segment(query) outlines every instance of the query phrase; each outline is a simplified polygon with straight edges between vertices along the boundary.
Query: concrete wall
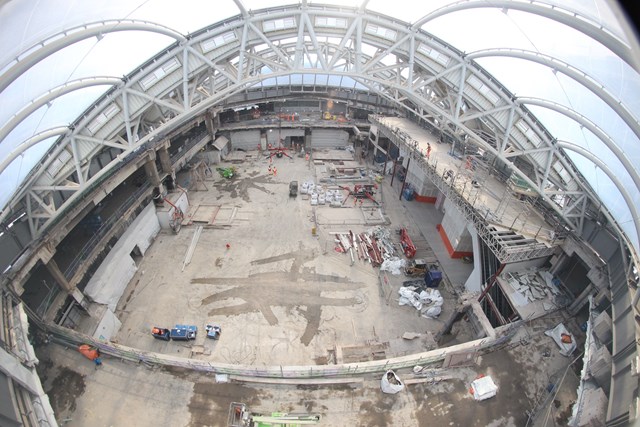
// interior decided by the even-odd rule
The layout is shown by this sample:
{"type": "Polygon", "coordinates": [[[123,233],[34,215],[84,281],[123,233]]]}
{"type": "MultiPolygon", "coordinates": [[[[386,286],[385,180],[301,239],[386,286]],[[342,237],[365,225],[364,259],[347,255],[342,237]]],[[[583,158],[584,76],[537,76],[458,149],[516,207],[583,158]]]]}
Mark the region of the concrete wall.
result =
{"type": "Polygon", "coordinates": [[[465,289],[472,292],[480,292],[482,285],[482,260],[479,254],[481,253],[480,248],[481,242],[477,232],[473,226],[469,222],[468,227],[472,240],[473,250],[474,254],[478,254],[479,255],[474,257],[474,268],[472,272],[465,283],[465,289]]]}
{"type": "Polygon", "coordinates": [[[435,185],[428,179],[425,173],[419,165],[416,160],[412,160],[409,166],[407,177],[407,182],[411,184],[415,192],[415,200],[420,202],[435,203],[439,191],[435,185]]]}
{"type": "Polygon", "coordinates": [[[132,223],[107,255],[85,288],[85,294],[95,302],[108,305],[111,310],[115,311],[118,302],[127,285],[137,270],[136,265],[130,254],[136,246],[144,254],[160,230],[160,225],[157,218],[154,204],[150,203],[132,223]]]}
{"type": "Polygon", "coordinates": [[[468,223],[465,218],[449,200],[445,200],[444,207],[445,214],[441,224],[438,225],[437,228],[446,247],[449,253],[452,258],[460,258],[473,255],[473,241],[470,233],[468,229],[468,223]]]}
{"type": "MultiPolygon", "coordinates": [[[[156,208],[157,220],[161,229],[166,230],[171,230],[170,221],[173,215],[175,208],[165,201],[164,206],[156,208]]],[[[181,192],[175,192],[167,194],[167,199],[176,206],[182,210],[183,214],[187,213],[189,206],[188,196],[186,192],[179,191],[181,192]]]]}
{"type": "Polygon", "coordinates": [[[505,264],[502,273],[506,273],[516,271],[522,271],[526,269],[533,268],[539,268],[543,266],[549,258],[547,257],[538,258],[524,261],[505,264]]]}

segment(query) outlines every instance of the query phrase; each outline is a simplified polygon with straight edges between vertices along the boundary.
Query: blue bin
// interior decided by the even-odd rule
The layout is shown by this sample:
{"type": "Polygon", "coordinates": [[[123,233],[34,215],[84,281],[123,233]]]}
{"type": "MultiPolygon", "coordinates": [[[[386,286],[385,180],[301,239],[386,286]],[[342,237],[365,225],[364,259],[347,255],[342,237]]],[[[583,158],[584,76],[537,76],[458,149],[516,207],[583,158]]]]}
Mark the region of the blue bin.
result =
{"type": "Polygon", "coordinates": [[[403,192],[403,197],[408,201],[410,201],[414,199],[414,190],[411,188],[406,188],[403,192]]]}
{"type": "Polygon", "coordinates": [[[430,287],[434,288],[438,287],[442,279],[442,273],[439,271],[433,270],[429,270],[425,275],[424,279],[426,287],[430,287]]]}

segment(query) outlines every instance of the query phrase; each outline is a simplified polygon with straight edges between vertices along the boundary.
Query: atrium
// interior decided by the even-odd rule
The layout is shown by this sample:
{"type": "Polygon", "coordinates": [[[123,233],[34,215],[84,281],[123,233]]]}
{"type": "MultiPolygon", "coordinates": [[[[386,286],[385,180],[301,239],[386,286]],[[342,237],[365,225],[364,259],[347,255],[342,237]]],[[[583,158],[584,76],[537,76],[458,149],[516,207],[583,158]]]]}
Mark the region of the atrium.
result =
{"type": "Polygon", "coordinates": [[[617,1],[442,0],[425,2],[366,0],[353,1],[197,0],[186,6],[163,0],[72,2],[0,0],[0,205],[0,395],[0,426],[136,425],[141,426],[355,425],[630,426],[640,420],[640,276],[640,49],[634,27],[617,1]]]}

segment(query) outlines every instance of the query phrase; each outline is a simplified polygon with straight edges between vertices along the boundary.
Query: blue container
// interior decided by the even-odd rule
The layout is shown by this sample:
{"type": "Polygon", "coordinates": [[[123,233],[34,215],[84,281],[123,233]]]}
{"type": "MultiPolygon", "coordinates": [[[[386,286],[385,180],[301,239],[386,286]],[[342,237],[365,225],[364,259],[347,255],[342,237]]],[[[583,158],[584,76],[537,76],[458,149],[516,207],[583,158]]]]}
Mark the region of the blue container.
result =
{"type": "Polygon", "coordinates": [[[403,191],[403,197],[408,201],[410,201],[414,199],[414,192],[412,188],[408,187],[403,191]]]}
{"type": "Polygon", "coordinates": [[[442,273],[439,271],[433,270],[429,270],[425,275],[424,279],[426,287],[431,287],[433,288],[438,287],[442,279],[442,273]]]}

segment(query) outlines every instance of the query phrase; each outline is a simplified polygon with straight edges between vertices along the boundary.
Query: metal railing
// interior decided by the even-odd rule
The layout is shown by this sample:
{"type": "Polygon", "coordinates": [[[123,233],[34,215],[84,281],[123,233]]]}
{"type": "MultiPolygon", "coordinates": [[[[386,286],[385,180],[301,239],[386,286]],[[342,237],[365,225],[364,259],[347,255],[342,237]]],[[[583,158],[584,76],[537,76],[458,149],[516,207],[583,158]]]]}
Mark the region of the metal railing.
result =
{"type": "MultiPolygon", "coordinates": [[[[105,237],[113,228],[117,223],[123,224],[121,221],[126,211],[130,209],[136,202],[140,200],[141,196],[151,188],[150,183],[146,182],[127,198],[116,211],[113,212],[110,216],[100,227],[95,233],[82,247],[74,259],[64,271],[64,275],[67,280],[71,280],[83,262],[87,260],[98,245],[102,242],[105,237]]],[[[131,221],[131,217],[124,220],[127,226],[131,221]]]]}
{"type": "MultiPolygon", "coordinates": [[[[484,216],[466,200],[456,187],[445,180],[437,170],[436,164],[429,164],[415,146],[410,145],[410,141],[406,140],[411,137],[402,131],[397,132],[387,126],[381,119],[374,115],[370,115],[369,120],[378,126],[381,132],[395,144],[411,153],[412,164],[417,164],[427,177],[445,197],[451,201],[465,218],[473,224],[479,236],[494,253],[501,263],[508,263],[552,255],[555,250],[554,246],[548,246],[542,242],[538,242],[518,247],[505,245],[500,240],[484,216]]],[[[545,229],[544,231],[549,234],[554,232],[545,229]]]]}

